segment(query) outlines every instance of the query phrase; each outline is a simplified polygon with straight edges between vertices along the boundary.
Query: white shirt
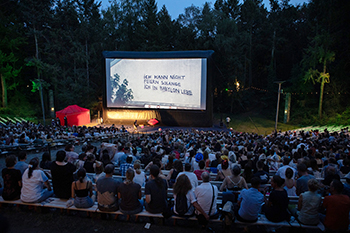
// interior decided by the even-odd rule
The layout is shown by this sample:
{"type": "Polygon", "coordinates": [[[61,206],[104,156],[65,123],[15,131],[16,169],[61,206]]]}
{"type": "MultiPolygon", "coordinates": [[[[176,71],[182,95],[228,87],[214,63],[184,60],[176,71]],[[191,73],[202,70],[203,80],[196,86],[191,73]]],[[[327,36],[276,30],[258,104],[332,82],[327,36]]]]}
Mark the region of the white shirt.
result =
{"type": "Polygon", "coordinates": [[[180,175],[184,174],[188,177],[190,181],[192,186],[192,188],[193,192],[198,185],[198,180],[196,175],[192,172],[184,171],[185,172],[180,172],[177,177],[177,179],[180,175]]]}
{"type": "Polygon", "coordinates": [[[278,174],[281,178],[285,179],[286,177],[285,178],[285,173],[287,169],[287,168],[291,168],[293,170],[293,174],[292,179],[294,179],[296,172],[296,170],[292,167],[288,165],[284,165],[278,169],[276,173],[277,176],[278,174]]]}
{"type": "Polygon", "coordinates": [[[44,172],[41,170],[33,170],[32,176],[29,179],[28,176],[29,169],[26,169],[22,177],[22,186],[23,184],[21,191],[21,200],[24,202],[35,202],[40,198],[41,198],[43,192],[43,188],[44,182],[46,182],[48,179],[44,172]]]}
{"type": "MultiPolygon", "coordinates": [[[[212,203],[212,198],[213,192],[212,185],[208,182],[204,182],[206,183],[203,183],[197,187],[196,187],[194,192],[197,200],[197,202],[201,207],[208,215],[210,208],[210,207],[212,203]]],[[[218,194],[218,188],[214,185],[213,184],[214,190],[214,199],[211,212],[209,215],[214,215],[216,212],[216,206],[218,194]]],[[[196,209],[196,214],[201,214],[197,211],[196,209]]]]}
{"type": "Polygon", "coordinates": [[[135,170],[135,175],[133,181],[138,184],[142,187],[144,187],[145,183],[145,174],[142,170],[140,174],[137,174],[135,170]]]}

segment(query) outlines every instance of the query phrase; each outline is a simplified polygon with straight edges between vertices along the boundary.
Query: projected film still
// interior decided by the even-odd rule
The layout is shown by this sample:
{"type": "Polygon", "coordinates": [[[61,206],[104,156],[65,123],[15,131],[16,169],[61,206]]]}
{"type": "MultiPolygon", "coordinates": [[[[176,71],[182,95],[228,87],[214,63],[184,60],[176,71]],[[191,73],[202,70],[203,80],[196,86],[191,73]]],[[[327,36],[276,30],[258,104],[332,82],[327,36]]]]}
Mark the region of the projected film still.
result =
{"type": "Polygon", "coordinates": [[[207,71],[207,58],[147,59],[135,59],[125,58],[121,59],[115,58],[106,58],[106,82],[107,108],[128,108],[151,109],[173,109],[196,110],[206,110],[207,71]]]}

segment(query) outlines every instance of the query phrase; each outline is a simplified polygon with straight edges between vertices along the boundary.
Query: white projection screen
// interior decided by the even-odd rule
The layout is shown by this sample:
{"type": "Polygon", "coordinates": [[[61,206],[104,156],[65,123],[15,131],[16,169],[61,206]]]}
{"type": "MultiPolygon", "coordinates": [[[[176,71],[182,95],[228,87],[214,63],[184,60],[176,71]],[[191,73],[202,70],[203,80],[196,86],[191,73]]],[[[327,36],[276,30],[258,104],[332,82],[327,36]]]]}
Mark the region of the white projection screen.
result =
{"type": "Polygon", "coordinates": [[[106,108],[142,109],[191,110],[206,110],[207,84],[207,58],[117,58],[106,58],[106,108]]]}

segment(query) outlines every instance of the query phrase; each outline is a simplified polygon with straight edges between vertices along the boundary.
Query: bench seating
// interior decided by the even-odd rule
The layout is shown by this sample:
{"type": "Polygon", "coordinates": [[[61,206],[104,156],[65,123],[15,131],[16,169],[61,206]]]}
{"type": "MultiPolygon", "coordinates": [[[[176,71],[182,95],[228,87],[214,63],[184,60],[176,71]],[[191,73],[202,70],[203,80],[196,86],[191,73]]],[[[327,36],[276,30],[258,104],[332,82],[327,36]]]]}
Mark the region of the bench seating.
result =
{"type": "MultiPolygon", "coordinates": [[[[60,209],[62,211],[66,209],[68,213],[70,210],[81,211],[85,212],[89,215],[91,213],[106,213],[115,215],[115,220],[120,215],[125,215],[120,211],[100,211],[96,202],[92,207],[88,208],[77,208],[74,206],[67,207],[66,202],[67,204],[67,199],[52,198],[48,198],[47,200],[40,203],[25,203],[20,200],[10,201],[6,201],[0,196],[0,206],[5,203],[10,204],[31,206],[38,207],[43,207],[60,209]]],[[[233,224],[246,225],[261,225],[275,227],[292,227],[313,229],[317,229],[324,230],[323,223],[316,226],[312,226],[301,224],[295,220],[290,222],[285,221],[277,223],[267,220],[265,216],[261,214],[257,222],[251,223],[241,222],[236,220],[233,224]]],[[[136,218],[136,222],[139,216],[153,218],[159,218],[163,219],[163,214],[152,214],[145,210],[141,211],[140,213],[134,215],[136,218]]],[[[174,225],[176,224],[176,220],[188,220],[197,221],[197,218],[195,216],[191,217],[182,217],[174,215],[170,217],[174,220],[174,225]]],[[[210,222],[223,222],[220,218],[216,219],[210,219],[210,222]]],[[[127,214],[127,221],[131,217],[127,214]]]]}

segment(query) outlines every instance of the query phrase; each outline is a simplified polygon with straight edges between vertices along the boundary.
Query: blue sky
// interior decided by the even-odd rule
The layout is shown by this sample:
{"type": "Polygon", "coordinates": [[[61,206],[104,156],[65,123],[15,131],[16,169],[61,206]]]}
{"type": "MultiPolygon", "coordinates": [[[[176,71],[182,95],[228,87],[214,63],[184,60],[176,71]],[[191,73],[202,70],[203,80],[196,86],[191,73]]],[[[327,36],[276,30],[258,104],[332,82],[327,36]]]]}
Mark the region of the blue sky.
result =
{"type": "MultiPolygon", "coordinates": [[[[191,6],[192,4],[196,6],[202,7],[203,6],[205,2],[209,2],[212,4],[212,8],[215,1],[216,0],[190,0],[192,1],[184,0],[156,0],[158,9],[158,12],[164,4],[165,5],[168,11],[172,18],[172,19],[176,19],[177,18],[179,14],[184,13],[184,9],[187,7],[191,6]]],[[[308,0],[290,0],[290,3],[294,5],[301,4],[305,2],[308,2],[308,0]]],[[[110,5],[109,0],[101,0],[102,2],[102,7],[105,9],[110,5]]],[[[269,0],[263,0],[264,3],[267,8],[269,5],[269,0]]]]}

